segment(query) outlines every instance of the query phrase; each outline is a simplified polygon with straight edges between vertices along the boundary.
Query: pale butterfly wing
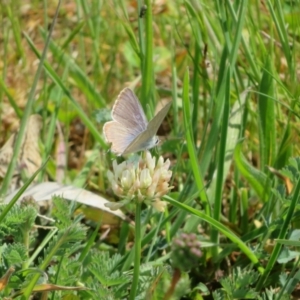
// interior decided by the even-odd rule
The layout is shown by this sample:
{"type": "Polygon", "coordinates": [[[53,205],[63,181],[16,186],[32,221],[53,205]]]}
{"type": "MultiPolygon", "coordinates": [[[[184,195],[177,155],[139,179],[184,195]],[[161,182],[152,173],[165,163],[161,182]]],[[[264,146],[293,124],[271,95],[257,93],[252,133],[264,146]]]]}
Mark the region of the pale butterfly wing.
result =
{"type": "Polygon", "coordinates": [[[112,143],[111,150],[119,155],[123,154],[125,150],[134,139],[141,133],[146,130],[148,123],[143,110],[139,101],[132,90],[128,88],[126,88],[121,91],[113,107],[112,111],[112,115],[113,121],[106,123],[103,128],[104,134],[108,142],[112,143]]]}
{"type": "Polygon", "coordinates": [[[146,130],[139,134],[128,146],[124,151],[122,154],[125,154],[139,151],[152,148],[158,143],[158,139],[156,135],[157,132],[162,122],[166,116],[169,110],[172,103],[171,101],[165,105],[154,117],[148,124],[146,130]]]}
{"type": "Polygon", "coordinates": [[[112,116],[113,120],[121,124],[132,131],[136,133],[136,135],[146,130],[148,123],[142,107],[138,99],[134,93],[130,88],[126,88],[121,91],[113,107],[112,112],[112,116]]]}
{"type": "Polygon", "coordinates": [[[138,135],[128,146],[123,152],[122,154],[127,154],[136,152],[141,151],[147,149],[153,148],[157,143],[158,142],[158,138],[155,136],[151,136],[149,131],[146,130],[138,135]]]}
{"type": "Polygon", "coordinates": [[[149,123],[147,126],[147,130],[150,134],[151,135],[156,135],[157,132],[160,126],[167,114],[172,104],[172,101],[170,101],[159,111],[149,123]]]}
{"type": "Polygon", "coordinates": [[[171,105],[171,102],[164,106],[150,122],[148,123],[140,102],[131,89],[125,88],[119,95],[112,109],[112,115],[113,121],[105,123],[103,130],[106,140],[112,144],[111,150],[119,155],[131,153],[152,148],[157,144],[158,138],[155,136],[158,129],[166,115],[171,105]]]}
{"type": "Polygon", "coordinates": [[[129,145],[136,137],[136,133],[130,129],[115,121],[111,121],[106,123],[105,124],[103,128],[103,129],[106,140],[110,143],[112,143],[111,148],[112,152],[116,153],[120,155],[124,153],[125,150],[129,145]]]}

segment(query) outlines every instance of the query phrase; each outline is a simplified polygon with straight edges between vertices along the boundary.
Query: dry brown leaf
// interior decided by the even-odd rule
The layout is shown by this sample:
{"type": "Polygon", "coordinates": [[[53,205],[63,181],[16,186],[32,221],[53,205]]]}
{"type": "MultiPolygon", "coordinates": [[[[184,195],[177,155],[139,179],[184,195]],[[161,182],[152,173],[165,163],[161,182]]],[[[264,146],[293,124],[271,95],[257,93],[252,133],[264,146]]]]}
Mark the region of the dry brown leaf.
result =
{"type": "Polygon", "coordinates": [[[57,163],[56,174],[56,180],[58,183],[62,183],[65,176],[65,171],[67,163],[66,160],[66,146],[62,130],[60,125],[58,121],[57,123],[58,139],[58,141],[56,151],[56,159],[57,163]]]}
{"type": "Polygon", "coordinates": [[[289,195],[291,194],[293,188],[293,184],[290,179],[286,176],[285,176],[282,174],[277,170],[269,166],[267,166],[267,167],[271,173],[275,174],[279,179],[283,180],[283,181],[285,185],[286,190],[286,194],[289,195]]]}
{"type": "MultiPolygon", "coordinates": [[[[104,224],[115,224],[119,223],[121,217],[124,221],[126,218],[124,214],[121,210],[112,211],[104,205],[110,201],[96,194],[81,188],[69,185],[62,185],[56,182],[43,182],[27,188],[20,199],[26,197],[31,197],[40,204],[46,201],[51,201],[52,197],[59,196],[67,200],[75,201],[82,204],[92,207],[95,213],[97,214],[98,220],[101,219],[104,224]]],[[[7,196],[4,200],[5,203],[9,203],[19,190],[17,190],[7,196]]]]}
{"type": "MultiPolygon", "coordinates": [[[[33,292],[39,292],[56,291],[61,291],[59,290],[69,291],[87,290],[89,289],[83,286],[62,286],[53,284],[45,283],[43,284],[36,285],[33,289],[33,292]]],[[[15,295],[14,293],[14,297],[16,297],[20,295],[22,295],[24,290],[20,290],[22,291],[18,291],[15,295]]]]}
{"type": "MultiPolygon", "coordinates": [[[[24,137],[21,147],[18,159],[17,165],[14,171],[14,177],[11,184],[10,188],[11,192],[20,186],[21,172],[23,170],[25,171],[27,176],[30,177],[41,165],[42,160],[38,145],[38,141],[39,135],[42,125],[42,119],[40,115],[35,114],[30,116],[28,122],[26,126],[24,137]]],[[[14,146],[18,131],[12,135],[0,150],[0,178],[4,177],[7,171],[10,162],[13,156],[14,146]]]]}
{"type": "Polygon", "coordinates": [[[38,144],[39,135],[42,127],[42,119],[40,115],[32,115],[29,119],[28,124],[26,129],[26,133],[21,152],[19,156],[20,165],[23,165],[28,173],[28,176],[30,176],[40,168],[42,160],[38,144]]]}
{"type": "Polygon", "coordinates": [[[14,267],[10,267],[7,271],[2,277],[1,279],[0,277],[0,291],[2,291],[6,286],[8,282],[10,277],[15,270],[15,268],[14,267]]]}
{"type": "Polygon", "coordinates": [[[63,286],[52,284],[45,283],[45,284],[36,285],[33,290],[35,292],[51,291],[58,290],[88,290],[88,288],[81,286],[63,286]]]}

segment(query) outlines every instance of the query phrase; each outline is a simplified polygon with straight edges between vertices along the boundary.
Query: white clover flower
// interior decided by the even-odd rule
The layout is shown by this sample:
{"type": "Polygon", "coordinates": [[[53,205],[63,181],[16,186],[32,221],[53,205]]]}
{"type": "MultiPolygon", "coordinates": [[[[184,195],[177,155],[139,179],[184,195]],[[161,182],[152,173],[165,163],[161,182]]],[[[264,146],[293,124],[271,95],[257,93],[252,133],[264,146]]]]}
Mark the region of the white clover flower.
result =
{"type": "Polygon", "coordinates": [[[167,202],[163,201],[162,201],[158,198],[155,199],[155,200],[151,202],[151,204],[153,207],[155,209],[160,212],[164,212],[167,205],[167,202]]]}
{"type": "Polygon", "coordinates": [[[160,200],[161,197],[167,193],[172,187],[168,186],[173,172],[169,170],[170,164],[169,158],[165,161],[160,155],[156,163],[156,158],[151,156],[150,152],[146,151],[144,158],[138,156],[138,161],[127,160],[118,165],[116,161],[113,162],[113,172],[109,171],[107,173],[107,178],[111,185],[113,192],[124,200],[114,203],[107,203],[106,206],[113,210],[117,209],[127,204],[133,200],[146,203],[148,205],[152,205],[156,210],[161,212],[165,210],[167,203],[160,200]]]}
{"type": "Polygon", "coordinates": [[[141,181],[140,188],[142,189],[146,189],[151,185],[152,181],[152,177],[151,177],[149,169],[146,168],[142,170],[140,176],[140,183],[141,181]]]}
{"type": "Polygon", "coordinates": [[[124,170],[122,173],[121,179],[121,183],[122,187],[126,190],[129,190],[133,183],[134,177],[132,175],[134,174],[128,170],[124,170]]]}
{"type": "Polygon", "coordinates": [[[154,171],[156,158],[155,157],[151,157],[151,155],[149,151],[147,151],[146,154],[146,162],[147,166],[151,173],[152,175],[153,171],[154,171]]]}

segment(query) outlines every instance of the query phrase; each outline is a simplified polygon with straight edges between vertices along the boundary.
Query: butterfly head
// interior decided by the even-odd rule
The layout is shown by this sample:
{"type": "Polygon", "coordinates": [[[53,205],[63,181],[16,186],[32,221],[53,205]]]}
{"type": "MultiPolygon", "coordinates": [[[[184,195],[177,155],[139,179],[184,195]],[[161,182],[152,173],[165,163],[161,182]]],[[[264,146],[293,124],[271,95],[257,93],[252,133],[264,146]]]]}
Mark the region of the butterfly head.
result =
{"type": "Polygon", "coordinates": [[[161,141],[158,136],[154,136],[155,144],[155,146],[157,146],[161,144],[161,141]]]}

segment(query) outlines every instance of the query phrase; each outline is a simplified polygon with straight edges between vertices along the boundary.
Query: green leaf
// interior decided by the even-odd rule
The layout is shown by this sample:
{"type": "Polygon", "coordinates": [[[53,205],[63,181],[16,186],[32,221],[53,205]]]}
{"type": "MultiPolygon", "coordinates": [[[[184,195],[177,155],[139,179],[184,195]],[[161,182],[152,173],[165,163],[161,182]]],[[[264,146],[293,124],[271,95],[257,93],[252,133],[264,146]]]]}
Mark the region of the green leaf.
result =
{"type": "Polygon", "coordinates": [[[273,166],[274,165],[276,150],[276,140],[275,107],[273,97],[274,92],[273,89],[272,65],[271,64],[269,58],[267,58],[262,78],[260,84],[259,90],[260,92],[258,100],[258,113],[259,135],[261,170],[267,165],[273,166]]]}
{"type": "Polygon", "coordinates": [[[164,200],[165,200],[172,204],[172,205],[198,217],[214,227],[220,232],[228,238],[239,247],[244,254],[256,265],[259,272],[263,273],[265,271],[264,270],[259,264],[258,258],[255,255],[252,250],[249,249],[245,243],[232,232],[225,226],[211,217],[206,214],[187,205],[179,202],[167,196],[164,196],[164,200]]]}
{"type": "Polygon", "coordinates": [[[207,213],[209,213],[208,199],[205,192],[204,186],[203,177],[200,170],[196,152],[195,143],[193,139],[193,131],[190,120],[191,120],[190,102],[189,95],[189,73],[187,68],[185,73],[183,87],[183,91],[182,95],[183,103],[184,121],[185,131],[186,138],[188,151],[191,162],[191,166],[200,197],[201,198],[206,209],[207,213]]]}
{"type": "Polygon", "coordinates": [[[287,248],[283,248],[277,260],[278,263],[281,264],[285,264],[299,256],[300,253],[296,251],[292,251],[287,248]]]}
{"type": "Polygon", "coordinates": [[[236,165],[236,166],[240,172],[246,179],[250,185],[254,190],[260,199],[260,200],[265,201],[268,197],[270,191],[271,185],[269,178],[262,172],[251,165],[248,162],[243,155],[241,150],[242,144],[238,144],[234,152],[234,157],[236,165]]]}
{"type": "MultiPolygon", "coordinates": [[[[74,60],[73,58],[66,54],[66,52],[55,43],[52,40],[50,43],[50,49],[52,52],[55,59],[64,66],[68,66],[70,75],[75,82],[79,89],[84,93],[91,105],[95,105],[95,104],[99,107],[105,107],[106,105],[105,99],[101,96],[100,92],[96,90],[95,86],[90,80],[87,75],[85,71],[82,70],[74,60]]],[[[45,37],[44,31],[41,29],[43,37],[45,37]]]]}

